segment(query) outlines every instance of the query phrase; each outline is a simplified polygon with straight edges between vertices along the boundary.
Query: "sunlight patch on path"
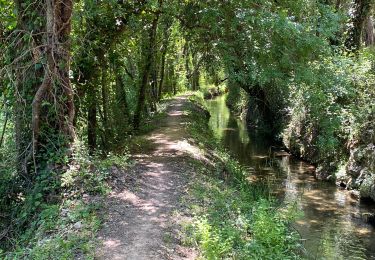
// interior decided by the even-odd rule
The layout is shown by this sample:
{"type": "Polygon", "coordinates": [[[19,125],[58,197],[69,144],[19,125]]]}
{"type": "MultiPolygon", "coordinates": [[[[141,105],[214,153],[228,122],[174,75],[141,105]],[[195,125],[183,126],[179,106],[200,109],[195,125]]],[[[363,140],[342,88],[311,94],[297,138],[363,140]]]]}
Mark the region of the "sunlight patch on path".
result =
{"type": "Polygon", "coordinates": [[[159,128],[154,130],[147,138],[155,149],[147,151],[134,157],[136,164],[129,174],[137,181],[126,187],[126,177],[121,183],[125,183],[124,187],[120,187],[120,190],[112,192],[108,199],[106,207],[108,212],[108,218],[104,225],[99,238],[104,244],[98,253],[98,259],[127,259],[131,260],[156,259],[195,259],[198,255],[193,249],[182,246],[178,240],[171,232],[177,229],[177,220],[173,213],[182,206],[180,202],[181,195],[186,189],[187,182],[192,170],[186,163],[186,158],[199,158],[203,156],[199,148],[189,144],[186,139],[184,106],[187,102],[187,97],[178,97],[170,103],[167,113],[167,117],[162,121],[159,128]],[[174,239],[165,240],[166,235],[174,239]]]}

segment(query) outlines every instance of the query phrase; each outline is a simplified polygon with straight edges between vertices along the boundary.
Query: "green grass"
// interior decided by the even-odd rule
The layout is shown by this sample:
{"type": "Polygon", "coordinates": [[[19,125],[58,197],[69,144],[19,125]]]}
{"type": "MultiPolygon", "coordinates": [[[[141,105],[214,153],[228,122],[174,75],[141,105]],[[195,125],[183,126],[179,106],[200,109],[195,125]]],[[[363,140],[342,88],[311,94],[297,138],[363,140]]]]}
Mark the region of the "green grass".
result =
{"type": "Polygon", "coordinates": [[[94,257],[96,242],[95,236],[100,227],[101,222],[97,213],[100,208],[100,204],[87,204],[80,200],[74,201],[67,201],[62,205],[48,205],[39,213],[39,217],[32,223],[30,228],[26,231],[24,235],[19,238],[18,245],[13,252],[7,254],[4,259],[36,259],[41,260],[46,259],[73,259],[80,254],[87,259],[93,259],[94,257]],[[74,228],[74,224],[78,222],[82,224],[79,230],[74,228]],[[66,211],[66,215],[60,215],[63,207],[66,211]]]}
{"type": "Polygon", "coordinates": [[[137,132],[136,134],[139,135],[145,135],[149,133],[158,128],[159,124],[157,123],[159,122],[167,116],[165,115],[167,115],[165,111],[166,109],[166,105],[160,107],[161,110],[158,110],[154,115],[150,116],[143,121],[141,127],[137,132]]]}
{"type": "Polygon", "coordinates": [[[196,113],[196,105],[191,105],[190,116],[191,120],[188,131],[198,145],[205,150],[206,156],[215,166],[210,166],[200,161],[195,161],[196,177],[190,187],[189,194],[187,200],[189,209],[193,215],[193,221],[184,227],[185,239],[185,244],[197,246],[200,250],[203,259],[299,259],[302,248],[299,242],[299,238],[290,227],[290,223],[297,218],[299,214],[294,205],[279,205],[272,197],[267,184],[261,183],[250,183],[247,179],[248,175],[245,169],[222,148],[207,125],[207,118],[200,113],[196,113]]]}
{"type": "Polygon", "coordinates": [[[97,238],[97,233],[101,226],[101,217],[102,199],[110,190],[108,180],[112,173],[111,170],[115,167],[118,169],[123,169],[129,166],[129,157],[127,153],[119,154],[108,154],[105,158],[101,155],[89,156],[86,147],[77,143],[74,151],[73,160],[68,170],[60,176],[60,180],[53,185],[59,185],[59,198],[51,202],[45,200],[39,192],[34,196],[26,198],[26,203],[19,215],[20,220],[24,214],[29,220],[26,227],[19,230],[16,235],[11,238],[11,246],[0,252],[0,259],[34,259],[38,260],[51,259],[74,259],[78,257],[85,259],[94,259],[96,249],[98,244],[97,238]],[[32,203],[34,215],[29,215],[27,205],[32,203]]]}

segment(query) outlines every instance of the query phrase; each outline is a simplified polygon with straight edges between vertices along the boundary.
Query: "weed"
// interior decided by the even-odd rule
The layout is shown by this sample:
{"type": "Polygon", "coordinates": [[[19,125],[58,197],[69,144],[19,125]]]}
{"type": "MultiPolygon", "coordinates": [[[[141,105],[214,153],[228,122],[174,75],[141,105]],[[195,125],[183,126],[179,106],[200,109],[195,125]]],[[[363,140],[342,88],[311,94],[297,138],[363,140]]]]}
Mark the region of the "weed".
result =
{"type": "Polygon", "coordinates": [[[75,143],[73,158],[67,171],[62,174],[57,182],[49,184],[57,186],[61,193],[58,198],[52,201],[47,201],[43,198],[42,189],[39,193],[37,186],[31,196],[26,197],[24,205],[18,209],[19,211],[16,221],[21,221],[25,218],[29,217],[28,223],[15,238],[12,247],[0,252],[0,259],[74,259],[80,256],[86,259],[94,259],[95,248],[97,244],[96,234],[102,224],[99,215],[99,210],[102,206],[100,200],[93,198],[107,194],[110,188],[107,182],[114,167],[122,169],[129,165],[129,156],[127,152],[120,154],[97,155],[91,156],[87,153],[87,149],[80,143],[75,143]],[[34,216],[30,219],[30,212],[35,212],[34,216]]]}
{"type": "MultiPolygon", "coordinates": [[[[207,119],[200,113],[194,113],[195,105],[191,105],[189,113],[191,120],[188,130],[196,143],[203,146],[207,157],[211,160],[213,167],[209,167],[202,162],[197,162],[195,166],[198,176],[192,184],[187,200],[190,209],[194,216],[191,223],[184,225],[185,243],[189,245],[198,245],[204,259],[300,259],[299,251],[301,247],[296,233],[290,228],[290,224],[298,215],[295,207],[281,209],[272,197],[268,185],[263,183],[251,183],[247,180],[248,174],[244,168],[225,151],[214,137],[207,124],[207,119]]],[[[201,98],[194,97],[195,101],[201,98]]]]}

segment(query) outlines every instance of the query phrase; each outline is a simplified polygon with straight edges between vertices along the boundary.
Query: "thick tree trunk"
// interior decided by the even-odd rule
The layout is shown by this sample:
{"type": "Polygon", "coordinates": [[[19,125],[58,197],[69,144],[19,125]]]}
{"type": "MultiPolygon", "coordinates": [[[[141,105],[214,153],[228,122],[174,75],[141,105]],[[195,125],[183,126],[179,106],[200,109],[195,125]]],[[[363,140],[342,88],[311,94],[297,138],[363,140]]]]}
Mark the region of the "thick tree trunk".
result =
{"type": "Polygon", "coordinates": [[[201,66],[202,58],[199,61],[198,58],[197,53],[193,53],[193,55],[192,59],[194,68],[191,76],[192,88],[193,91],[195,91],[199,89],[199,82],[200,74],[199,70],[201,66]]]}
{"type": "Polygon", "coordinates": [[[371,7],[373,4],[372,0],[355,0],[354,7],[355,10],[354,15],[352,19],[352,26],[349,30],[348,35],[348,37],[345,44],[347,49],[351,51],[356,51],[360,48],[363,31],[365,23],[365,22],[368,18],[370,14],[371,7]]]}
{"type": "MultiPolygon", "coordinates": [[[[17,39],[13,40],[18,43],[14,51],[14,58],[19,61],[14,64],[15,86],[15,104],[13,108],[15,117],[15,138],[17,153],[17,170],[21,176],[29,181],[31,179],[30,172],[30,163],[32,148],[31,150],[32,137],[31,118],[32,120],[31,107],[32,99],[35,95],[35,91],[38,87],[44,72],[43,67],[39,65],[42,51],[40,47],[43,43],[41,35],[43,28],[42,26],[35,25],[32,29],[34,32],[33,41],[35,46],[29,46],[29,43],[23,40],[17,39]],[[33,68],[23,69],[24,64],[39,64],[33,68]],[[35,53],[27,53],[26,55],[22,56],[30,47],[35,47],[35,53]]],[[[17,0],[15,4],[18,14],[17,29],[20,31],[27,31],[28,29],[27,25],[31,18],[31,14],[25,11],[25,1],[17,0]]],[[[41,6],[33,6],[34,11],[44,17],[45,13],[41,6]]],[[[25,35],[20,36],[25,38],[25,35]]]]}
{"type": "Polygon", "coordinates": [[[374,30],[374,24],[373,19],[372,17],[368,17],[365,23],[364,36],[364,41],[366,46],[370,46],[374,45],[375,41],[374,30]]]}
{"type": "MultiPolygon", "coordinates": [[[[36,173],[39,169],[47,167],[46,160],[46,153],[54,153],[62,156],[70,146],[75,136],[73,125],[74,115],[73,91],[69,80],[70,60],[70,42],[71,20],[73,5],[72,0],[61,1],[53,0],[47,0],[42,3],[19,0],[15,2],[18,10],[18,29],[28,35],[33,35],[33,39],[29,41],[19,40],[18,54],[22,55],[32,48],[33,52],[26,55],[16,63],[15,71],[17,76],[16,83],[17,102],[16,109],[17,114],[16,123],[16,140],[18,152],[19,170],[23,176],[27,176],[32,171],[36,173]],[[46,19],[41,22],[35,23],[35,12],[46,19]],[[34,28],[30,29],[30,25],[34,24],[34,28]],[[27,32],[32,29],[32,34],[27,32]]],[[[59,167],[56,163],[53,168],[59,167]]]]}

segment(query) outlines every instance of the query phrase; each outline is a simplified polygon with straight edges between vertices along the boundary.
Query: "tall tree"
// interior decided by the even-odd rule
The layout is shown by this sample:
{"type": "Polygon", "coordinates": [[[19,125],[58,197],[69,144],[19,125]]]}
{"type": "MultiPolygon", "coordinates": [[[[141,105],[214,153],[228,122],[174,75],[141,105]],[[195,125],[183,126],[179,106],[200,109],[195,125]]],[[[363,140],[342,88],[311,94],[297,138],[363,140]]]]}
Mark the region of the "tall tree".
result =
{"type": "Polygon", "coordinates": [[[73,8],[73,0],[64,1],[50,0],[41,1],[17,0],[16,5],[18,16],[18,37],[15,41],[17,49],[14,62],[14,71],[17,76],[16,81],[16,138],[20,173],[30,179],[30,173],[46,170],[54,170],[60,167],[57,162],[50,161],[47,154],[51,153],[55,154],[54,158],[61,156],[65,156],[75,136],[73,125],[74,114],[73,91],[69,80],[70,60],[70,43],[71,19],[73,8]]]}
{"type": "Polygon", "coordinates": [[[134,129],[139,129],[142,115],[144,108],[146,100],[147,90],[147,86],[149,82],[149,79],[153,63],[154,63],[155,57],[154,50],[155,52],[156,36],[159,18],[159,13],[153,19],[147,36],[144,38],[143,47],[144,58],[139,90],[138,99],[136,110],[134,115],[134,119],[133,123],[134,129]]]}

